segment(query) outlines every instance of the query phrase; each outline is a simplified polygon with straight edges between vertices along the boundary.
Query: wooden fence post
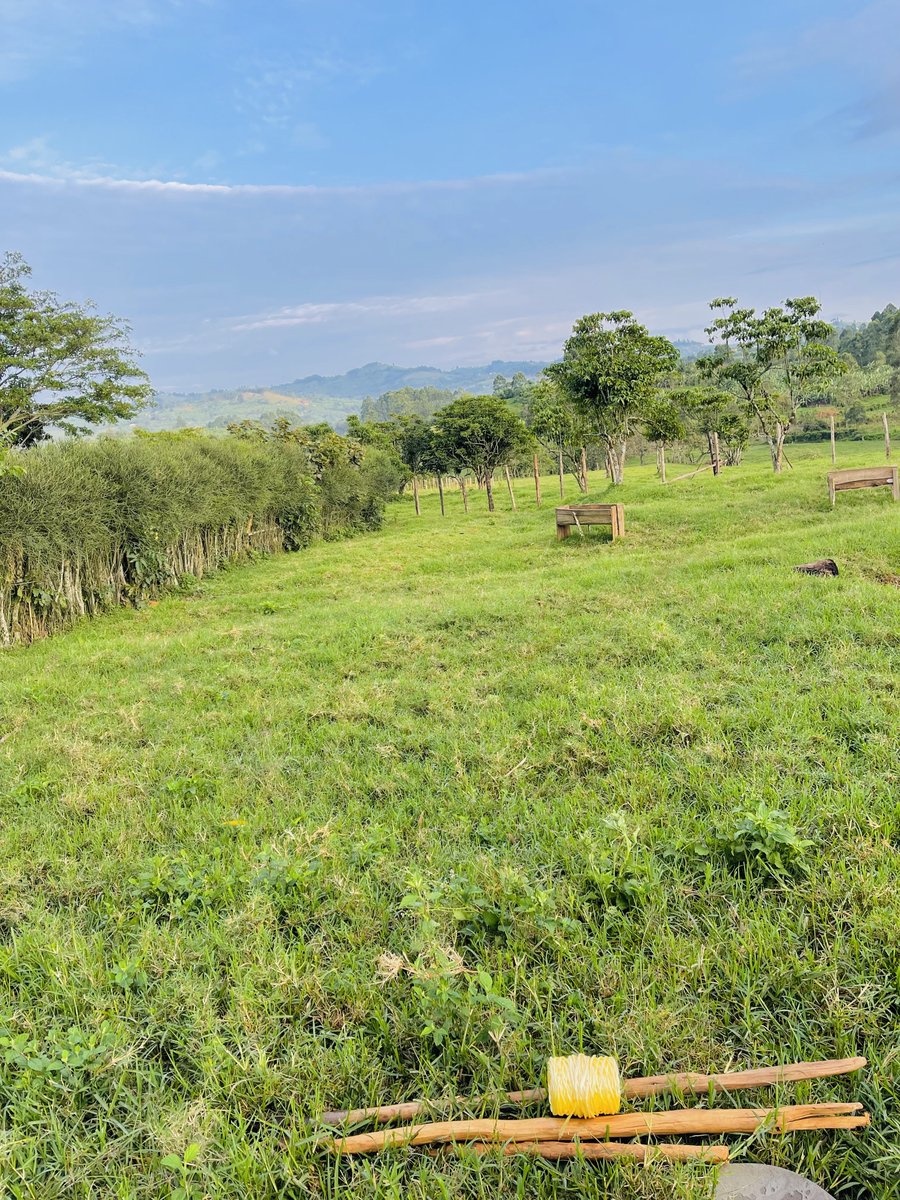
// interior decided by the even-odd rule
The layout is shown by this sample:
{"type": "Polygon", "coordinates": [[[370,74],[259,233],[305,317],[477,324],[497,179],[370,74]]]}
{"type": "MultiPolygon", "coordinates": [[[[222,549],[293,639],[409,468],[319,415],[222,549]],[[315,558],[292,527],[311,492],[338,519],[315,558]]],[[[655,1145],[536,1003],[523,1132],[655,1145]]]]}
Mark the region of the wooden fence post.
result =
{"type": "Polygon", "coordinates": [[[504,470],[510,498],[513,511],[517,511],[517,505],[513,491],[510,473],[508,465],[504,465],[504,470]]]}
{"type": "Polygon", "coordinates": [[[445,504],[443,482],[443,477],[439,474],[437,477],[438,488],[440,500],[441,515],[445,517],[445,504]]]}
{"type": "Polygon", "coordinates": [[[417,516],[421,515],[419,495],[418,482],[417,476],[414,473],[412,479],[415,510],[417,516]]]}
{"type": "Polygon", "coordinates": [[[581,490],[586,493],[588,491],[587,468],[586,447],[581,448],[580,462],[581,490]]]}
{"type": "Polygon", "coordinates": [[[885,411],[882,416],[884,433],[886,458],[890,459],[891,455],[890,434],[887,415],[885,411]]]}
{"type": "Polygon", "coordinates": [[[559,480],[560,498],[564,500],[564,471],[563,452],[560,446],[558,454],[558,470],[559,480]]]}
{"type": "Polygon", "coordinates": [[[468,501],[465,480],[464,476],[460,475],[459,478],[459,482],[465,513],[468,514],[468,501]]]}
{"type": "Polygon", "coordinates": [[[533,464],[536,504],[537,508],[541,506],[541,492],[538,456],[536,452],[533,457],[533,464]]]}
{"type": "Polygon", "coordinates": [[[830,416],[830,431],[831,453],[831,459],[833,466],[836,461],[835,429],[835,420],[833,412],[830,416]]]}
{"type": "Polygon", "coordinates": [[[659,471],[662,484],[666,484],[666,470],[665,447],[665,443],[660,443],[659,448],[659,471]]]}

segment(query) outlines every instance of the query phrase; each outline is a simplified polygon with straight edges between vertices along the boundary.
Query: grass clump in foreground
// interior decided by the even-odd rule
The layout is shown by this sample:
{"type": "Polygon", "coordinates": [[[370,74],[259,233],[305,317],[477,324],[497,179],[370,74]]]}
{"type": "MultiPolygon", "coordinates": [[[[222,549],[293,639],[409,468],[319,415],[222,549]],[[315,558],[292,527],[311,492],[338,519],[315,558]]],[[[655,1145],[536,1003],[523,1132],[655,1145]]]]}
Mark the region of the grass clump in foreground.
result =
{"type": "MultiPolygon", "coordinates": [[[[61,637],[0,656],[0,783],[4,844],[0,893],[0,1190],[14,1197],[269,1197],[708,1196],[709,1170],[439,1158],[415,1152],[337,1163],[315,1151],[309,1117],[324,1109],[421,1096],[487,1093],[536,1083],[549,1054],[583,1050],[617,1054],[627,1074],[726,1068],[863,1053],[872,1061],[864,1076],[793,1086],[793,1098],[865,1100],[874,1124],[863,1134],[805,1133],[744,1144],[746,1156],[799,1169],[843,1197],[898,1195],[897,1036],[900,936],[898,775],[900,591],[880,580],[900,573],[899,511],[884,490],[844,496],[829,510],[821,449],[793,447],[794,472],[777,479],[761,454],[716,481],[706,474],[663,489],[648,468],[631,468],[615,497],[627,505],[627,538],[611,547],[598,535],[555,542],[550,480],[539,512],[518,484],[520,511],[487,516],[476,494],[467,519],[455,494],[443,521],[434,495],[417,521],[408,502],[391,506],[381,533],[240,567],[151,609],[116,611],[61,637]],[[828,554],[842,567],[836,580],[800,576],[791,566],[828,554]]],[[[840,465],[867,461],[865,448],[840,447],[840,465]]],[[[609,495],[604,479],[592,478],[591,500],[609,495]]]]}

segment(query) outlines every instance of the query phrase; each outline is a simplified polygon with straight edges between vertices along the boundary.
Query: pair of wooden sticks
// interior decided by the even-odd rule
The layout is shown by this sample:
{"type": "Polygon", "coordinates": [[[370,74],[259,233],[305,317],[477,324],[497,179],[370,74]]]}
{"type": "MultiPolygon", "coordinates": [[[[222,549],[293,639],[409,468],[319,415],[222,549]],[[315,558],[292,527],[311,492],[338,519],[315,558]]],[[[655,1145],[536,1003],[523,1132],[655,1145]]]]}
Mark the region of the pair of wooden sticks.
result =
{"type": "MultiPolygon", "coordinates": [[[[624,1113],[587,1120],[564,1118],[539,1118],[527,1120],[478,1119],[435,1122],[332,1138],[328,1147],[337,1154],[372,1153],[389,1147],[473,1143],[467,1148],[474,1153],[530,1154],[548,1158],[645,1158],[652,1155],[673,1159],[697,1158],[714,1162],[727,1161],[728,1147],[683,1145],[648,1146],[607,1140],[616,1137],[750,1133],[765,1129],[782,1133],[796,1130],[861,1128],[870,1121],[860,1104],[813,1104],[765,1108],[723,1109],[686,1108],[653,1113],[624,1113]]],[[[692,1094],[737,1090],[840,1075],[859,1070],[867,1061],[860,1058],[798,1063],[755,1070],[709,1075],[689,1073],[626,1080],[623,1090],[626,1098],[642,1098],[669,1092],[692,1094]]],[[[438,1107],[428,1102],[416,1102],[328,1113],[321,1119],[328,1124],[354,1124],[369,1118],[383,1124],[397,1118],[407,1120],[438,1107]]],[[[546,1091],[540,1088],[504,1094],[504,1103],[524,1103],[544,1099],[546,1091]]],[[[470,1108],[486,1101],[458,1099],[470,1108]]]]}

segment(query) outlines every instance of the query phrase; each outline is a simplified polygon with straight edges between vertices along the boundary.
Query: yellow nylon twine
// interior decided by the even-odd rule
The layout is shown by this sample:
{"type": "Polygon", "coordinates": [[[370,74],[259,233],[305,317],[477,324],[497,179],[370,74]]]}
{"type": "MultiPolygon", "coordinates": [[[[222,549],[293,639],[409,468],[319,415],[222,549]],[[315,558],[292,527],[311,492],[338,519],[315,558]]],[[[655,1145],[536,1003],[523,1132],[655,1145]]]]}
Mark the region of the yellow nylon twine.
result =
{"type": "Polygon", "coordinates": [[[554,1115],[587,1118],[618,1113],[621,1106],[621,1084],[617,1061],[611,1057],[578,1054],[564,1057],[556,1057],[548,1059],[548,1094],[551,1110],[554,1115]]]}

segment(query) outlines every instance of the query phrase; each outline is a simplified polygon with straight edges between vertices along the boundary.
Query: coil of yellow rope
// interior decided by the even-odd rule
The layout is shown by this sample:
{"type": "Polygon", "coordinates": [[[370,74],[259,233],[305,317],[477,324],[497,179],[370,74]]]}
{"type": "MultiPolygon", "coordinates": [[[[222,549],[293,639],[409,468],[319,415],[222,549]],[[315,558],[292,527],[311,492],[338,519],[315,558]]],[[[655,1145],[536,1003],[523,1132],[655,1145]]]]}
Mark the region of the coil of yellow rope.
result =
{"type": "Polygon", "coordinates": [[[555,1057],[548,1060],[548,1094],[551,1110],[554,1115],[588,1118],[619,1113],[621,1105],[621,1083],[617,1061],[611,1057],[578,1054],[562,1057],[555,1057]]]}

